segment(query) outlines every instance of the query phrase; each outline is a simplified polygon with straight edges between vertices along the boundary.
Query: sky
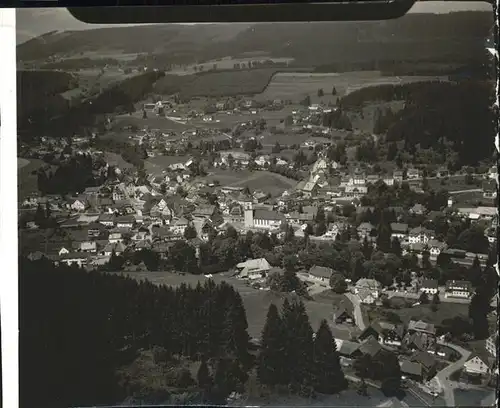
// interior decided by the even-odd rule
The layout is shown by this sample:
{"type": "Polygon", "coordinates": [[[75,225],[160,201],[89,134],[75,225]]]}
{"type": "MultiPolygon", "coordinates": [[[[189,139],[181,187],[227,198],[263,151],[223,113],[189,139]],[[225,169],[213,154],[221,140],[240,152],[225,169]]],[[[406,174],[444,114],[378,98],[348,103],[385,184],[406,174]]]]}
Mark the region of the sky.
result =
{"type": "MultiPolygon", "coordinates": [[[[22,43],[32,38],[54,30],[60,31],[79,30],[84,30],[94,28],[109,27],[110,25],[87,24],[79,21],[72,16],[65,8],[46,8],[42,9],[20,9],[16,10],[16,22],[17,44],[22,43]]],[[[428,13],[446,13],[454,11],[483,10],[486,11],[492,11],[492,5],[484,2],[452,1],[427,1],[423,2],[417,2],[409,12],[428,13]]]]}

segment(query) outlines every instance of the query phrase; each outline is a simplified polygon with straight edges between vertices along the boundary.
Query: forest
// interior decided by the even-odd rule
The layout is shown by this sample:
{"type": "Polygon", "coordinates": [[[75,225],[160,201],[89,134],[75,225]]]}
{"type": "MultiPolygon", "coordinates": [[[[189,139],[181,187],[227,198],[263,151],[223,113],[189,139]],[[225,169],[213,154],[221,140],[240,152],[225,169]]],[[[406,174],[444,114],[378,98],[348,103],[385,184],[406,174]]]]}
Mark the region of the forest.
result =
{"type": "Polygon", "coordinates": [[[438,82],[416,83],[401,85],[384,85],[366,88],[353,92],[341,99],[343,109],[357,110],[365,104],[372,102],[386,102],[398,100],[405,100],[405,107],[396,113],[378,118],[385,122],[375,124],[386,131],[386,142],[404,142],[404,152],[414,155],[417,148],[431,149],[440,157],[446,158],[450,151],[457,153],[457,159],[450,165],[455,170],[465,166],[475,166],[481,161],[492,157],[492,144],[494,140],[495,130],[494,112],[491,108],[494,96],[494,87],[490,81],[465,80],[456,82],[438,82]]]}
{"type": "Polygon", "coordinates": [[[152,91],[154,83],[160,78],[164,76],[164,72],[160,71],[146,72],[113,84],[98,94],[80,102],[74,106],[70,106],[68,101],[56,92],[63,92],[64,80],[68,74],[49,71],[40,71],[40,81],[45,81],[44,75],[54,76],[63,83],[57,87],[50,86],[48,91],[34,87],[29,87],[29,81],[24,84],[24,78],[18,79],[18,86],[22,91],[19,95],[18,104],[23,108],[19,110],[18,117],[19,136],[25,140],[29,140],[47,132],[54,136],[65,137],[79,131],[84,126],[94,126],[97,117],[111,113],[127,113],[135,111],[134,105],[152,91]],[[30,108],[31,103],[35,104],[30,108]]]}
{"type": "Polygon", "coordinates": [[[303,303],[299,299],[285,300],[281,316],[274,305],[270,306],[267,321],[260,340],[261,352],[256,352],[248,337],[246,315],[241,296],[226,282],[215,284],[211,279],[194,287],[183,285],[175,289],[117,276],[85,271],[75,267],[55,266],[47,260],[31,261],[20,259],[19,287],[20,291],[20,407],[57,407],[115,404],[132,397],[165,401],[174,393],[185,392],[197,395],[201,402],[225,405],[227,396],[233,391],[244,392],[246,380],[255,368],[260,386],[283,387],[294,393],[310,395],[314,393],[335,394],[347,387],[331,332],[325,320],[314,337],[303,303]],[[152,352],[155,368],[168,368],[168,380],[158,378],[153,370],[146,374],[134,372],[131,367],[140,360],[148,349],[152,352]],[[197,366],[196,379],[185,367],[186,362],[197,366]]]}

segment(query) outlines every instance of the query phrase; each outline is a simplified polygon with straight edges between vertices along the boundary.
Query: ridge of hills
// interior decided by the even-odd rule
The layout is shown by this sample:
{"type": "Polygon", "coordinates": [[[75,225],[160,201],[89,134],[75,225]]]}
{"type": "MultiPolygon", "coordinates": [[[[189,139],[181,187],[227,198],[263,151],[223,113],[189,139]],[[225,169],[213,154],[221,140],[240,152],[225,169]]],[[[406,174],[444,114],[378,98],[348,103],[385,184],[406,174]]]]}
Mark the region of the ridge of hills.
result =
{"type": "Polygon", "coordinates": [[[494,23],[492,13],[483,11],[470,11],[445,14],[409,14],[399,19],[376,22],[294,23],[273,24],[266,23],[250,24],[154,25],[100,28],[87,30],[60,32],[54,31],[20,44],[17,48],[18,59],[22,61],[41,61],[56,57],[61,58],[73,58],[90,53],[99,59],[100,53],[135,54],[162,56],[168,63],[192,63],[255,52],[259,52],[270,57],[289,57],[301,62],[308,61],[309,65],[324,64],[341,60],[357,61],[378,58],[438,58],[444,55],[458,54],[470,56],[488,36],[494,23]]]}

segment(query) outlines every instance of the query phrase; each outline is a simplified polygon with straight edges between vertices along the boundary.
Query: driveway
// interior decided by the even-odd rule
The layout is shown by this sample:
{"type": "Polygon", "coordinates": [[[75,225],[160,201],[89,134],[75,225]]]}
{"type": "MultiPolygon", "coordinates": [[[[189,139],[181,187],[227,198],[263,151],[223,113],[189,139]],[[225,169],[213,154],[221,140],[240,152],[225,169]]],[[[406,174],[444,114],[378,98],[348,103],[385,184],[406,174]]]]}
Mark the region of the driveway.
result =
{"type": "Polygon", "coordinates": [[[361,302],[358,296],[355,295],[351,293],[348,292],[344,295],[350,300],[353,305],[354,309],[354,316],[356,324],[361,331],[362,329],[362,331],[366,329],[366,325],[361,309],[361,302]]]}
{"type": "Polygon", "coordinates": [[[445,400],[447,406],[451,407],[455,407],[454,390],[459,387],[458,383],[453,381],[449,381],[449,376],[456,371],[463,367],[464,364],[470,356],[471,352],[461,347],[454,344],[438,340],[437,343],[451,348],[461,354],[461,358],[455,362],[449,365],[442,370],[436,374],[435,378],[437,382],[440,386],[443,391],[443,396],[445,400]]]}

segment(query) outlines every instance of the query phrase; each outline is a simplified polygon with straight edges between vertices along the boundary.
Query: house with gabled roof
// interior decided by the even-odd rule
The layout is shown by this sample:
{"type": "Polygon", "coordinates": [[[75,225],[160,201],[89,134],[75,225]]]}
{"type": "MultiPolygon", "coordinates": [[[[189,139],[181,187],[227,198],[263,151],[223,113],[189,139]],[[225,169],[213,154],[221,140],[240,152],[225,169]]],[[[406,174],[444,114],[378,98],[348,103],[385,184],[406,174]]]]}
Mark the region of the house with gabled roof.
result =
{"type": "Polygon", "coordinates": [[[374,298],[378,298],[380,293],[381,287],[382,286],[378,281],[373,279],[361,278],[356,283],[354,289],[354,293],[357,294],[361,291],[367,290],[371,293],[374,298]]]}
{"type": "Polygon", "coordinates": [[[438,291],[438,281],[434,279],[424,279],[420,287],[420,291],[425,293],[429,295],[433,295],[437,293],[438,291]]]}
{"type": "Polygon", "coordinates": [[[370,336],[363,342],[361,344],[359,348],[362,354],[366,354],[373,358],[383,350],[383,348],[376,338],[370,336]]]}
{"type": "Polygon", "coordinates": [[[362,241],[365,237],[369,238],[371,233],[375,229],[374,225],[368,222],[362,222],[357,228],[358,235],[359,235],[362,241]]]}
{"type": "Polygon", "coordinates": [[[308,273],[308,278],[314,281],[318,282],[322,284],[329,284],[330,278],[331,277],[333,273],[333,269],[326,267],[320,266],[316,266],[316,265],[312,267],[311,267],[308,273]]]}
{"type": "Polygon", "coordinates": [[[333,314],[333,320],[335,324],[348,324],[352,326],[356,324],[355,320],[355,316],[353,310],[352,303],[343,302],[339,307],[333,314]]]}
{"type": "Polygon", "coordinates": [[[79,244],[80,248],[80,251],[84,252],[88,252],[93,253],[97,252],[97,246],[95,241],[84,241],[79,244]]]}
{"type": "Polygon", "coordinates": [[[396,238],[400,240],[407,238],[409,229],[408,224],[404,223],[392,223],[390,224],[391,230],[391,238],[396,238]]]}
{"type": "Polygon", "coordinates": [[[411,229],[409,232],[408,240],[410,244],[427,244],[430,240],[434,239],[434,232],[426,228],[422,227],[418,227],[411,229]]]}
{"type": "Polygon", "coordinates": [[[467,374],[479,376],[485,376],[491,373],[493,364],[488,356],[477,353],[472,353],[469,358],[464,364],[464,370],[467,374]]]}
{"type": "Polygon", "coordinates": [[[458,298],[467,299],[471,297],[473,293],[473,290],[471,282],[463,280],[447,280],[445,286],[445,298],[458,298]]]}
{"type": "Polygon", "coordinates": [[[236,267],[239,271],[239,277],[251,280],[260,279],[264,277],[270,272],[271,266],[265,258],[260,258],[258,259],[253,259],[242,262],[236,265],[236,267]]]}
{"type": "Polygon", "coordinates": [[[391,346],[401,346],[404,336],[405,328],[403,324],[396,324],[384,321],[376,321],[369,326],[358,336],[358,340],[363,341],[371,336],[378,340],[380,344],[391,346]]]}
{"type": "Polygon", "coordinates": [[[69,266],[75,265],[80,267],[87,266],[90,259],[90,254],[86,252],[67,252],[69,253],[64,253],[60,255],[58,260],[60,264],[61,263],[65,264],[69,266]]]}
{"type": "Polygon", "coordinates": [[[174,234],[183,235],[185,231],[189,224],[189,221],[184,217],[180,217],[172,222],[170,226],[170,229],[174,234]]]}

